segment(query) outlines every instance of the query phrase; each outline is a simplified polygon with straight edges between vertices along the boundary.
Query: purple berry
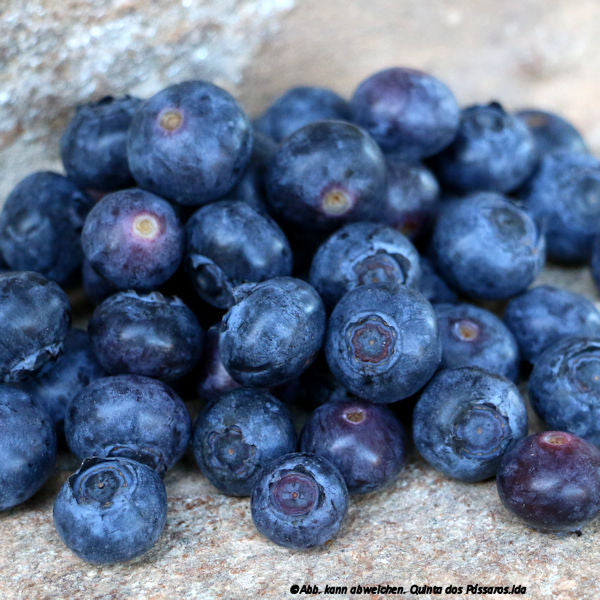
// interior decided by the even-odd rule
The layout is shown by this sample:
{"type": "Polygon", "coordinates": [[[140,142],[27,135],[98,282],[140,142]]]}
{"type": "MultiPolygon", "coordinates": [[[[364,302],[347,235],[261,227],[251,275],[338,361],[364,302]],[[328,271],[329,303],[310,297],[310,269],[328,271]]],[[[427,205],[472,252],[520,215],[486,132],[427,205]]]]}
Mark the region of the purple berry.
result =
{"type": "Polygon", "coordinates": [[[200,358],[202,350],[203,332],[194,313],[177,297],[166,297],[158,292],[139,294],[133,291],[119,292],[105,300],[95,309],[89,324],[90,339],[99,362],[110,375],[126,373],[143,375],[166,381],[176,380],[191,371],[200,358]]]}
{"type": "Polygon", "coordinates": [[[93,269],[100,275],[121,289],[151,290],[164,283],[175,273],[182,259],[184,242],[183,230],[174,210],[167,201],[143,190],[132,188],[107,195],[95,205],[86,218],[82,234],[82,244],[85,255],[93,269]]]}
{"type": "Polygon", "coordinates": [[[380,488],[390,482],[403,468],[406,461],[405,436],[402,426],[388,407],[356,399],[339,401],[330,401],[318,407],[307,421],[302,432],[300,444],[301,451],[316,454],[329,460],[342,474],[351,493],[366,493],[380,488]]]}
{"type": "Polygon", "coordinates": [[[576,531],[596,517],[600,510],[600,450],[584,440],[570,433],[555,431],[546,431],[522,439],[503,456],[497,475],[497,484],[499,495],[505,507],[534,528],[544,531],[567,532],[576,531]]]}

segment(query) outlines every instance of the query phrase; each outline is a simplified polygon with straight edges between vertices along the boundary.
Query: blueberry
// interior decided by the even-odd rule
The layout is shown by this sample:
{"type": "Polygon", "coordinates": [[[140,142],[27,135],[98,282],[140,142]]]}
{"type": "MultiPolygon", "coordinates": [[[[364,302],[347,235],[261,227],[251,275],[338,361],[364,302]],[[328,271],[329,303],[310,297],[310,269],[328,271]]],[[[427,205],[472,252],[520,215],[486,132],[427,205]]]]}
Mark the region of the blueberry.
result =
{"type": "Polygon", "coordinates": [[[456,293],[444,280],[438,273],[433,262],[428,258],[421,256],[420,261],[421,273],[420,290],[427,300],[433,303],[439,303],[444,302],[449,303],[453,303],[457,301],[458,297],[456,293]]]}
{"type": "Polygon", "coordinates": [[[167,494],[161,478],[151,469],[145,465],[126,458],[92,458],[84,461],[79,470],[68,478],[59,493],[54,506],[54,524],[61,539],[78,557],[90,563],[104,564],[128,561],[147,552],[156,543],[164,528],[167,512],[167,494]]]}
{"type": "Polygon", "coordinates": [[[493,102],[487,105],[474,105],[464,109],[461,113],[460,124],[455,140],[435,160],[436,172],[443,184],[459,192],[486,191],[509,192],[519,187],[532,172],[538,159],[534,137],[522,120],[506,112],[500,104],[493,102]]]}
{"type": "Polygon", "coordinates": [[[252,145],[251,125],[240,106],[228,92],[210,83],[203,81],[188,81],[165,88],[146,101],[136,113],[129,129],[127,149],[130,169],[139,186],[183,205],[201,205],[216,199],[230,191],[240,178],[250,158],[252,145]]]}
{"type": "Polygon", "coordinates": [[[28,176],[19,183],[8,196],[0,214],[0,251],[7,265],[13,270],[34,271],[60,283],[65,282],[80,265],[82,258],[80,236],[85,217],[92,205],[92,200],[77,188],[71,180],[59,174],[50,172],[37,172],[28,176]]]}
{"type": "Polygon", "coordinates": [[[303,229],[332,229],[350,221],[370,220],[379,215],[384,203],[387,181],[385,161],[377,144],[368,134],[356,126],[340,121],[320,121],[301,128],[283,141],[268,166],[266,178],[268,200],[273,211],[283,219],[303,229]]]}
{"type": "Polygon", "coordinates": [[[199,372],[199,377],[197,383],[197,393],[200,398],[206,401],[210,401],[224,392],[241,387],[239,383],[234,380],[224,367],[220,357],[219,348],[220,323],[212,326],[207,330],[204,340],[203,356],[199,372]]]}
{"type": "Polygon", "coordinates": [[[388,185],[387,200],[383,212],[383,217],[379,220],[395,228],[415,242],[424,241],[429,234],[437,216],[440,189],[436,179],[431,171],[421,164],[404,161],[393,156],[387,156],[388,185]]]}
{"type": "Polygon", "coordinates": [[[600,290],[600,236],[597,236],[594,241],[592,249],[592,255],[590,264],[591,270],[592,275],[597,288],[600,290]]]}
{"type": "Polygon", "coordinates": [[[581,135],[573,125],[559,115],[539,109],[524,109],[516,112],[516,116],[525,122],[533,135],[538,155],[541,157],[552,152],[561,151],[588,153],[588,149],[581,135]]]}
{"type": "Polygon", "coordinates": [[[132,458],[149,465],[162,474],[181,458],[188,444],[191,433],[191,420],[185,404],[165,383],[146,377],[135,375],[119,375],[97,379],[92,382],[70,402],[65,417],[65,433],[68,445],[72,452],[81,459],[94,456],[102,457],[113,456],[132,458]]]}
{"type": "Polygon", "coordinates": [[[477,367],[498,374],[515,381],[519,373],[519,349],[514,336],[502,321],[494,314],[482,308],[470,304],[463,303],[459,304],[436,304],[434,308],[437,316],[442,346],[442,368],[477,367]]]}
{"type": "Polygon", "coordinates": [[[499,375],[474,367],[441,370],[425,388],[415,407],[413,415],[413,440],[419,452],[427,462],[450,477],[469,482],[481,481],[494,476],[503,455],[516,441],[527,435],[528,420],[526,406],[514,383],[499,375]]]}
{"type": "Polygon", "coordinates": [[[202,352],[203,332],[193,312],[178,297],[166,297],[159,293],[140,294],[130,291],[115,294],[104,301],[96,308],[89,323],[89,331],[93,349],[102,367],[110,374],[122,374],[127,373],[143,375],[167,381],[177,380],[192,370],[199,360],[202,352]]]}
{"type": "Polygon", "coordinates": [[[459,109],[455,97],[446,85],[431,75],[413,69],[398,67],[384,70],[371,75],[358,86],[351,101],[353,120],[372,135],[385,152],[398,154],[409,159],[417,159],[433,155],[448,145],[455,136],[459,121],[459,109]]]}
{"type": "Polygon", "coordinates": [[[320,352],[317,358],[313,364],[297,378],[293,381],[295,388],[293,400],[292,404],[301,409],[308,411],[312,411],[317,407],[334,398],[349,399],[356,399],[345,388],[341,387],[331,372],[328,366],[323,352],[320,352]]]}
{"type": "Polygon", "coordinates": [[[108,194],[95,205],[86,218],[81,239],[84,253],[92,268],[100,275],[120,289],[130,289],[151,290],[164,283],[175,273],[183,257],[184,235],[181,225],[173,209],[168,202],[148,192],[135,188],[108,194]]]}
{"type": "Polygon", "coordinates": [[[593,338],[581,337],[566,337],[552,344],[536,357],[529,381],[529,396],[534,409],[550,428],[570,432],[600,447],[600,421],[597,416],[600,409],[600,337],[593,338]]]}
{"type": "Polygon", "coordinates": [[[265,180],[266,167],[276,152],[277,144],[274,140],[253,128],[253,134],[252,153],[248,164],[244,173],[233,188],[225,195],[220,199],[239,201],[245,202],[261,214],[268,214],[265,180]]]}
{"type": "Polygon", "coordinates": [[[223,393],[204,408],[195,425],[192,443],[195,458],[204,475],[223,493],[235,496],[249,496],[263,469],[280,456],[294,451],[296,446],[296,432],[288,408],[269,393],[246,388],[242,388],[223,393]]]}
{"type": "Polygon", "coordinates": [[[311,286],[303,281],[288,277],[280,277],[238,290],[240,298],[223,317],[219,345],[221,359],[227,371],[240,383],[256,387],[268,387],[289,381],[300,374],[313,361],[321,347],[325,330],[325,312],[321,298],[311,286]]]}
{"type": "Polygon", "coordinates": [[[320,294],[326,306],[333,307],[345,293],[359,286],[381,283],[411,287],[418,287],[420,279],[420,268],[418,252],[407,238],[399,232],[382,224],[361,222],[349,224],[338,230],[321,245],[314,257],[310,271],[310,282],[320,294]]]}
{"type": "Polygon", "coordinates": [[[491,193],[481,192],[445,204],[440,213],[433,235],[433,249],[439,271],[448,282],[466,295],[479,299],[505,299],[524,291],[543,268],[545,260],[545,239],[533,220],[528,214],[502,195],[491,193]]]}
{"type": "Polygon", "coordinates": [[[56,360],[46,363],[38,373],[20,383],[20,387],[29,393],[37,405],[45,410],[56,428],[62,430],[66,408],[71,400],[92,381],[105,375],[104,371],[96,359],[90,344],[87,332],[77,329],[71,329],[66,337],[62,354],[56,360]]]}
{"type": "Polygon", "coordinates": [[[350,108],[347,102],[336,93],[326,88],[303,86],[292,88],[276,99],[254,123],[255,128],[278,142],[306,125],[319,121],[328,120],[350,120],[350,108]]]}
{"type": "Polygon", "coordinates": [[[60,150],[62,162],[69,177],[82,189],[106,190],[110,191],[130,187],[133,183],[127,160],[127,133],[134,114],[142,104],[142,99],[129,96],[118,98],[107,96],[98,101],[78,106],[75,115],[69,123],[60,140],[60,150]]]}
{"type": "Polygon", "coordinates": [[[233,189],[221,199],[223,200],[238,201],[246,203],[258,212],[262,214],[268,214],[267,208],[266,191],[264,184],[264,175],[258,167],[249,166],[244,173],[244,174],[233,189]]]}
{"type": "Polygon", "coordinates": [[[325,346],[327,361],[333,374],[343,386],[360,398],[379,403],[392,403],[408,397],[424,386],[434,373],[440,363],[441,349],[436,316],[431,305],[419,292],[403,287],[392,288],[384,285],[358,287],[347,293],[336,306],[330,318],[325,346]]]}
{"type": "Polygon", "coordinates": [[[261,214],[245,202],[225,200],[202,207],[186,223],[187,242],[186,257],[186,266],[196,290],[202,299],[219,308],[229,308],[233,303],[233,288],[243,283],[259,282],[273,277],[290,275],[292,268],[292,253],[287,239],[277,224],[267,215],[261,214]]]}
{"type": "Polygon", "coordinates": [[[82,265],[82,283],[86,298],[94,304],[98,304],[104,300],[109,296],[119,291],[118,287],[103,277],[93,268],[88,260],[84,258],[82,265]]]}
{"type": "Polygon", "coordinates": [[[252,493],[251,500],[252,518],[257,528],[263,535],[279,545],[291,548],[302,549],[323,545],[337,534],[348,509],[348,494],[346,485],[341,474],[330,462],[319,456],[303,453],[293,453],[282,456],[271,463],[268,469],[264,470],[252,493]]]}
{"type": "Polygon", "coordinates": [[[274,155],[277,149],[277,143],[271,136],[267,135],[260,131],[256,127],[252,127],[252,149],[249,166],[250,169],[254,168],[259,174],[263,174],[267,164],[274,155]]]}
{"type": "Polygon", "coordinates": [[[505,507],[533,528],[549,532],[569,532],[576,531],[596,517],[600,510],[600,450],[578,437],[561,431],[546,431],[528,437],[520,441],[505,454],[498,470],[497,479],[498,493],[505,507]]]}
{"type": "Polygon", "coordinates": [[[8,509],[25,501],[35,494],[47,480],[55,466],[57,445],[56,436],[51,420],[45,412],[34,403],[30,395],[24,391],[8,385],[0,384],[0,511],[8,509]]]}
{"type": "Polygon", "coordinates": [[[514,335],[519,346],[521,357],[525,360],[533,362],[540,353],[551,344],[566,336],[581,336],[600,337],[600,313],[591,301],[582,295],[570,291],[549,286],[540,286],[529,290],[512,299],[507,305],[504,315],[504,322],[514,335]]]}
{"type": "Polygon", "coordinates": [[[313,453],[325,458],[337,468],[343,476],[349,491],[353,493],[367,493],[380,488],[392,481],[404,467],[406,460],[405,435],[402,426],[388,407],[356,399],[335,399],[317,407],[305,424],[301,435],[300,448],[302,452],[313,453]]]}
{"type": "Polygon", "coordinates": [[[67,296],[57,284],[49,281],[37,273],[12,271],[0,273],[0,361],[0,381],[18,381],[38,371],[45,363],[59,355],[63,348],[70,324],[71,308],[67,296]]]}
{"type": "Polygon", "coordinates": [[[544,156],[538,169],[521,191],[520,196],[529,212],[543,224],[547,241],[548,257],[555,261],[565,263],[577,263],[586,262],[591,258],[593,240],[600,229],[600,203],[598,199],[600,192],[600,162],[594,156],[578,153],[558,152],[544,156]]]}

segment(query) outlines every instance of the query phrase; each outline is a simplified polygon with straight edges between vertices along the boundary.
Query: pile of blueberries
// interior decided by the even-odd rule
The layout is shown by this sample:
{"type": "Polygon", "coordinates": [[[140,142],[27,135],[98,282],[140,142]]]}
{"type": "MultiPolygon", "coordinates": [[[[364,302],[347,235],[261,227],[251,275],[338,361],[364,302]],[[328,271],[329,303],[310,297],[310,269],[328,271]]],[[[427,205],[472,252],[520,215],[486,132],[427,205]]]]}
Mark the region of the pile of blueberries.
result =
{"type": "Polygon", "coordinates": [[[589,263],[600,282],[600,166],[574,127],[557,115],[535,109],[510,114],[497,102],[460,108],[448,86],[423,71],[391,67],[361,82],[349,103],[327,88],[297,87],[286,92],[252,123],[230,94],[209,82],[191,81],[170,86],[145,101],[134,97],[108,98],[79,107],[61,139],[60,151],[66,174],[35,172],[13,188],[0,215],[0,451],[0,510],[30,499],[52,473],[61,439],[83,463],[61,488],[54,507],[54,523],[66,546],[91,563],[126,561],[153,547],[165,525],[168,501],[162,477],[191,448],[201,472],[225,495],[250,496],[252,518],[261,533],[283,547],[306,548],[324,544],[338,532],[348,507],[348,494],[370,493],[392,482],[405,465],[410,439],[426,461],[450,477],[472,483],[496,476],[501,501],[529,525],[543,531],[576,532],[600,512],[600,313],[586,297],[550,286],[530,287],[548,259],[563,264],[589,263]],[[65,291],[81,285],[94,309],[86,332],[71,327],[71,306],[65,291]],[[550,430],[528,436],[527,407],[515,384],[528,378],[531,404],[550,430]],[[183,399],[205,401],[195,424],[183,399]],[[299,436],[292,416],[310,410],[299,436]]]}

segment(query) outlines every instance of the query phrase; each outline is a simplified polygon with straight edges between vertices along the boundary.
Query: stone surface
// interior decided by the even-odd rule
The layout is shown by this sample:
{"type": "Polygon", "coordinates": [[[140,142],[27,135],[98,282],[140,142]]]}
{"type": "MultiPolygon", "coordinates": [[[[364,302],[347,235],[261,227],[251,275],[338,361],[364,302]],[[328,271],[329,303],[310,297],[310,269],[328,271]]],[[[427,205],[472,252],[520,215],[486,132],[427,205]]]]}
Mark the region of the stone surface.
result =
{"type": "MultiPolygon", "coordinates": [[[[19,179],[33,169],[58,168],[58,136],[76,103],[107,94],[136,93],[147,96],[167,84],[191,77],[209,77],[238,94],[253,115],[290,84],[323,83],[348,96],[361,78],[375,70],[395,64],[413,65],[438,75],[453,88],[462,104],[496,98],[513,108],[530,105],[559,110],[583,130],[593,149],[600,150],[600,4],[593,0],[569,1],[516,0],[500,3],[494,0],[376,0],[349,2],[338,0],[225,0],[217,2],[186,0],[63,0],[0,0],[0,202],[19,179]]],[[[213,599],[291,598],[290,585],[396,585],[527,585],[526,599],[563,598],[581,600],[597,598],[597,566],[600,556],[600,520],[583,530],[582,537],[545,535],[526,528],[502,507],[492,482],[465,485],[438,474],[415,455],[395,484],[385,491],[353,500],[340,536],[321,549],[300,553],[277,547],[261,537],[252,526],[248,500],[222,497],[201,475],[189,458],[166,477],[170,508],[166,530],[155,548],[145,557],[129,564],[99,568],[82,563],[63,546],[53,528],[51,510],[59,486],[78,465],[65,453],[54,477],[32,500],[0,517],[0,598],[213,599]]],[[[542,274],[540,282],[565,286],[599,300],[587,269],[549,269],[542,274]]],[[[441,597],[500,597],[474,594],[441,597]]]]}

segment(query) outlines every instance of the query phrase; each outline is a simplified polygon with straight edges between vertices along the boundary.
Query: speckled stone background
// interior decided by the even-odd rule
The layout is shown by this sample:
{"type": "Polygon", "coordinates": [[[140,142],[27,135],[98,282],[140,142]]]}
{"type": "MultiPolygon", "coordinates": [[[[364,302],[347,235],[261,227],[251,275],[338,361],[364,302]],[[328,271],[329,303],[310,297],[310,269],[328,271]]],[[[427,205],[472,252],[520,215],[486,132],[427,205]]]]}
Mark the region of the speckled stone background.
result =
{"type": "MultiPolygon", "coordinates": [[[[347,96],[366,74],[395,63],[418,67],[438,75],[451,86],[462,103],[498,99],[512,109],[530,104],[561,111],[584,131],[592,148],[600,151],[600,4],[595,0],[354,0],[213,0],[0,0],[0,202],[19,179],[33,169],[58,168],[58,138],[76,103],[109,94],[134,93],[147,96],[170,83],[193,77],[210,78],[237,94],[251,114],[256,114],[268,101],[293,83],[327,84],[347,96]]],[[[526,598],[587,600],[599,598],[600,521],[584,529],[582,537],[545,535],[526,529],[502,508],[493,482],[470,485],[454,482],[436,473],[415,456],[396,483],[384,492],[354,499],[340,536],[321,550],[292,552],[264,541],[251,524],[248,500],[224,498],[204,480],[189,459],[165,477],[170,501],[167,527],[157,546],[145,557],[127,565],[97,568],[78,561],[61,543],[52,525],[51,509],[56,492],[76,463],[63,455],[55,476],[31,501],[0,516],[0,598],[195,599],[291,598],[291,584],[348,586],[382,584],[409,586],[526,585],[526,598]]],[[[564,285],[598,299],[586,268],[566,271],[552,267],[540,277],[544,282],[564,285]]],[[[491,598],[496,596],[440,594],[444,597],[491,598]]],[[[356,598],[391,598],[374,594],[356,598]]]]}

